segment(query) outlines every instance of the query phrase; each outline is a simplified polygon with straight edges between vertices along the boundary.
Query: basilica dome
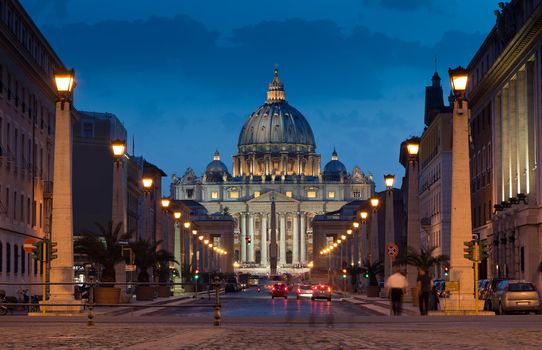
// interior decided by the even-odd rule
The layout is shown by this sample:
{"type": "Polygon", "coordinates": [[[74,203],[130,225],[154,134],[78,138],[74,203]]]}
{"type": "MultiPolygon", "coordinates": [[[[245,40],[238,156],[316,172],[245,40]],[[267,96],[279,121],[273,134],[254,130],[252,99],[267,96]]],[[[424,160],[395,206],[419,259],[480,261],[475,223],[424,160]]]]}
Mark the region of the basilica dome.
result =
{"type": "Polygon", "coordinates": [[[245,123],[241,131],[238,142],[238,147],[249,146],[263,146],[294,145],[305,146],[306,151],[310,152],[314,152],[316,146],[313,133],[309,124],[303,115],[286,101],[284,87],[278,77],[278,69],[274,70],[274,79],[269,85],[266,102],[253,113],[245,123]]]}
{"type": "Polygon", "coordinates": [[[206,167],[204,176],[206,181],[211,182],[221,182],[228,178],[229,176],[228,170],[225,164],[220,160],[220,156],[218,150],[216,150],[213,159],[206,167]]]}
{"type": "Polygon", "coordinates": [[[332,159],[324,166],[323,176],[325,180],[334,181],[340,181],[342,178],[347,176],[347,172],[346,168],[343,163],[339,161],[337,152],[334,150],[332,154],[332,159]]]}

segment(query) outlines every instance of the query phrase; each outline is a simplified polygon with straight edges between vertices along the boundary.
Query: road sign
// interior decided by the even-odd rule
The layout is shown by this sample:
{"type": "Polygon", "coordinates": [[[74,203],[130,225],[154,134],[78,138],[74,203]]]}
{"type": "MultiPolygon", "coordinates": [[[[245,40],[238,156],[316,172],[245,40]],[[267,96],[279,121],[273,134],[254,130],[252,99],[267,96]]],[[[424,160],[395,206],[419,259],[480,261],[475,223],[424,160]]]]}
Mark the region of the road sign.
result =
{"type": "Polygon", "coordinates": [[[398,255],[399,251],[398,245],[391,243],[389,245],[388,243],[386,250],[386,254],[391,257],[395,257],[398,255]]]}
{"type": "Polygon", "coordinates": [[[132,265],[128,264],[125,267],[125,271],[128,272],[132,272],[136,270],[136,265],[132,265]]]}
{"type": "Polygon", "coordinates": [[[32,238],[28,238],[24,240],[23,245],[24,249],[26,253],[32,253],[38,248],[32,244],[38,241],[38,240],[32,238]]]}
{"type": "Polygon", "coordinates": [[[128,246],[129,244],[129,240],[125,239],[120,239],[122,240],[118,240],[117,243],[120,246],[128,246]]]}

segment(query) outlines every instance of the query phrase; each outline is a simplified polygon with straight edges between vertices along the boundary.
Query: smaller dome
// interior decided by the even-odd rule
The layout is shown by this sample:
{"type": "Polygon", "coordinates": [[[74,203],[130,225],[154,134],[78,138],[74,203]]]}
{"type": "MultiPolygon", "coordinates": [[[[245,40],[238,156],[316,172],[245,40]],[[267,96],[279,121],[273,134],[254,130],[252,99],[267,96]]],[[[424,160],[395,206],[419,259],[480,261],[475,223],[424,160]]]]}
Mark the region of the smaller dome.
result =
{"type": "Polygon", "coordinates": [[[342,178],[347,176],[347,171],[345,165],[339,161],[337,153],[334,148],[332,155],[332,160],[327,163],[324,168],[323,174],[324,180],[336,181],[340,181],[342,178]]]}
{"type": "Polygon", "coordinates": [[[229,177],[229,173],[227,168],[225,164],[220,160],[220,155],[217,149],[214,154],[213,161],[208,164],[205,170],[205,175],[206,181],[211,182],[219,182],[224,181],[224,177],[229,177]]]}

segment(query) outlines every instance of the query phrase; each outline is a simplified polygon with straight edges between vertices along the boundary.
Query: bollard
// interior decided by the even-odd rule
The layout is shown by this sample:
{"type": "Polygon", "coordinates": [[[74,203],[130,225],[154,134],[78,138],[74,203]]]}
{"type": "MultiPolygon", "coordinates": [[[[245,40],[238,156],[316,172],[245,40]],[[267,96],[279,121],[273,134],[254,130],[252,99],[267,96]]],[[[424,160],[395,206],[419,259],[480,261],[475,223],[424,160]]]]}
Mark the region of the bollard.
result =
{"type": "Polygon", "coordinates": [[[87,326],[94,326],[94,323],[93,318],[94,320],[93,308],[94,304],[93,295],[94,282],[93,278],[89,280],[90,285],[89,289],[88,304],[87,326]]]}
{"type": "Polygon", "coordinates": [[[221,308],[219,296],[219,292],[220,280],[218,276],[215,276],[214,280],[215,290],[215,298],[214,319],[214,326],[220,326],[221,318],[221,308]]]}

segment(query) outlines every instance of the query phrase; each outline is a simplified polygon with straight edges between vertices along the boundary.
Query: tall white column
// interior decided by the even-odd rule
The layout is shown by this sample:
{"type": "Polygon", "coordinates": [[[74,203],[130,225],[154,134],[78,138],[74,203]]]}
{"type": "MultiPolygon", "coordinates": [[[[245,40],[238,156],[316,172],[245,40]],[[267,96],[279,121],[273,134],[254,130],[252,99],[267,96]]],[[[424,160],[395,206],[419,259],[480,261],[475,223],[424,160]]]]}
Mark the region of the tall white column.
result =
{"type": "Polygon", "coordinates": [[[282,266],[286,264],[286,221],[285,214],[281,213],[280,215],[279,213],[280,229],[280,243],[279,258],[279,262],[282,266]]]}
{"type": "Polygon", "coordinates": [[[262,213],[261,222],[261,265],[263,266],[267,266],[268,262],[268,254],[267,233],[267,215],[266,213],[262,213]]]}
{"type": "Polygon", "coordinates": [[[307,262],[307,258],[306,254],[307,250],[307,244],[306,239],[307,241],[306,224],[306,213],[301,212],[300,223],[300,233],[301,237],[300,242],[300,261],[301,263],[305,263],[307,262]]]}
{"type": "MultiPolygon", "coordinates": [[[[384,249],[387,249],[388,244],[395,244],[394,231],[395,233],[394,222],[394,196],[393,189],[386,190],[385,213],[385,245],[384,249]]],[[[385,254],[385,280],[392,272],[392,264],[393,258],[385,254]]]]}
{"type": "MultiPolygon", "coordinates": [[[[407,247],[413,248],[416,252],[420,252],[421,245],[420,244],[420,223],[418,190],[419,186],[418,177],[419,161],[417,157],[408,162],[408,185],[407,220],[407,247]]],[[[407,265],[407,278],[409,286],[411,289],[412,294],[414,294],[412,288],[415,288],[417,284],[417,278],[418,272],[416,266],[407,265]]],[[[415,298],[415,295],[409,295],[410,299],[415,298]]],[[[414,303],[418,302],[414,299],[413,299],[414,303]]],[[[468,153],[467,155],[467,162],[468,160],[468,153]]]]}
{"type": "MultiPolygon", "coordinates": [[[[176,221],[174,224],[174,254],[175,260],[182,263],[181,248],[181,237],[180,222],[176,221]]],[[[175,277],[174,282],[177,283],[182,283],[182,265],[179,268],[179,275],[175,277]]],[[[179,284],[174,284],[174,293],[180,294],[183,290],[183,286],[179,284]]]]}
{"type": "Polygon", "coordinates": [[[292,263],[294,264],[298,264],[299,262],[299,212],[294,212],[293,223],[293,239],[292,256],[293,258],[292,263]]]}
{"type": "Polygon", "coordinates": [[[254,214],[249,212],[248,217],[248,234],[250,238],[251,244],[247,244],[248,256],[248,260],[249,262],[253,262],[255,261],[254,256],[254,250],[255,252],[254,245],[254,214]]]}
{"type": "Polygon", "coordinates": [[[241,226],[241,235],[239,241],[240,241],[241,253],[241,262],[247,262],[246,241],[247,230],[246,225],[246,216],[245,212],[240,214],[241,226]]]}

